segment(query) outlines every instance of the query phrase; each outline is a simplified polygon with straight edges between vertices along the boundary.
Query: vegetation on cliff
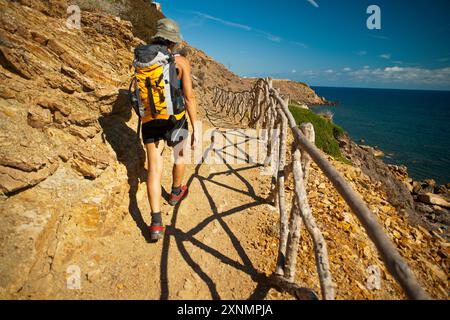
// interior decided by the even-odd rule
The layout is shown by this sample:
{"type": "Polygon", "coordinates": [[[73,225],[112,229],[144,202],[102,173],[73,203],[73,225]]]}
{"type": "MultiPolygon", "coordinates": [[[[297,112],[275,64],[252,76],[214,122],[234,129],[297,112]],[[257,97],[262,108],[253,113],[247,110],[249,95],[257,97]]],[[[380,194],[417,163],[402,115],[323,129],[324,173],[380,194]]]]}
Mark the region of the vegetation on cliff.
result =
{"type": "Polygon", "coordinates": [[[326,153],[333,157],[335,159],[349,164],[349,162],[342,154],[339,145],[338,138],[344,135],[344,130],[339,126],[335,124],[331,121],[307,109],[301,109],[294,105],[290,105],[290,110],[298,124],[305,123],[312,123],[314,127],[316,135],[316,146],[326,153]]]}

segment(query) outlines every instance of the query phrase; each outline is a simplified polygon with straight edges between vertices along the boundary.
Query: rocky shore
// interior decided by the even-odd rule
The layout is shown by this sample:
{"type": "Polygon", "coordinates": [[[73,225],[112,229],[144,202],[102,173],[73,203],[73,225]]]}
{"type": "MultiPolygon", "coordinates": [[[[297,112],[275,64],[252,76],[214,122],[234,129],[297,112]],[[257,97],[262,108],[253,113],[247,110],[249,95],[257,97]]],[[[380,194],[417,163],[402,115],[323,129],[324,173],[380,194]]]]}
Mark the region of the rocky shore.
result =
{"type": "Polygon", "coordinates": [[[407,167],[405,166],[388,165],[388,167],[398,180],[405,184],[405,185],[410,192],[413,198],[416,211],[419,214],[430,224],[438,228],[445,230],[448,237],[448,229],[450,222],[450,183],[443,185],[438,185],[434,179],[427,179],[423,181],[414,181],[408,174],[407,167]]]}
{"type": "Polygon", "coordinates": [[[398,209],[399,214],[406,216],[414,224],[419,224],[431,231],[439,231],[446,239],[450,239],[448,230],[450,221],[450,183],[443,185],[438,185],[433,179],[429,179],[422,181],[415,181],[409,176],[407,166],[390,165],[383,162],[381,158],[384,157],[384,152],[377,147],[373,147],[365,145],[360,145],[351,140],[349,136],[347,135],[339,138],[340,147],[344,155],[356,166],[360,168],[370,177],[374,180],[382,183],[383,187],[389,198],[391,203],[398,209]]]}

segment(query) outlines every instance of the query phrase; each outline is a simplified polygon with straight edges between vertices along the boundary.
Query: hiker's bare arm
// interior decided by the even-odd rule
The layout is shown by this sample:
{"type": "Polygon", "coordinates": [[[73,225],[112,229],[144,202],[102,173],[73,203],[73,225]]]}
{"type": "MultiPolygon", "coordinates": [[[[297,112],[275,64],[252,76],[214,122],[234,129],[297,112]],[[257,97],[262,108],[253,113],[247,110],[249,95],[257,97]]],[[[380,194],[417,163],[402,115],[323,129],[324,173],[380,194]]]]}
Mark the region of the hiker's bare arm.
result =
{"type": "Polygon", "coordinates": [[[189,62],[186,58],[182,57],[177,57],[177,63],[181,70],[181,78],[186,107],[190,120],[192,127],[195,131],[195,124],[197,120],[197,108],[194,94],[193,89],[191,75],[191,67],[189,62]]]}

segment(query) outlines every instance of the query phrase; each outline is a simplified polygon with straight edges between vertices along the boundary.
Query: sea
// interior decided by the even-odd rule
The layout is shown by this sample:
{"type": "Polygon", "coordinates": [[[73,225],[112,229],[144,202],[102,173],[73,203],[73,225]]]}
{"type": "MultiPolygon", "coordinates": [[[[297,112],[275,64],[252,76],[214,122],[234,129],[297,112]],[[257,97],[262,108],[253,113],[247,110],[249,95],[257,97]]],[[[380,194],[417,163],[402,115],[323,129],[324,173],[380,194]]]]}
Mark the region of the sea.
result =
{"type": "Polygon", "coordinates": [[[330,101],[337,101],[339,106],[316,106],[311,109],[317,113],[329,110],[334,114],[333,121],[340,126],[358,143],[380,148],[386,155],[383,160],[389,164],[403,165],[407,166],[410,177],[418,181],[433,179],[440,184],[450,183],[450,91],[401,90],[323,87],[313,87],[317,94],[324,97],[330,101]]]}

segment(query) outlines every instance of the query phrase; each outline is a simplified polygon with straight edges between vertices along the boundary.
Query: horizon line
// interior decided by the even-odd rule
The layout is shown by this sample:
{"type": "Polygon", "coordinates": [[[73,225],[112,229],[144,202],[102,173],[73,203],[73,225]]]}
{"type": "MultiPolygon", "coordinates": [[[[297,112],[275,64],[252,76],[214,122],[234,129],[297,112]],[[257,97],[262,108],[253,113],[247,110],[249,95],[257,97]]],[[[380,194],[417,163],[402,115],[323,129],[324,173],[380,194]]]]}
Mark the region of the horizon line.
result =
{"type": "MultiPolygon", "coordinates": [[[[280,79],[282,78],[279,78],[269,77],[276,81],[288,81],[307,84],[306,85],[311,88],[315,87],[336,88],[360,89],[389,90],[395,90],[416,91],[433,91],[446,92],[450,92],[450,89],[436,89],[414,88],[396,88],[374,87],[369,87],[347,86],[341,86],[319,85],[310,85],[308,82],[299,80],[294,80],[286,78],[280,79]]],[[[242,76],[240,76],[241,78],[248,79],[252,79],[267,78],[265,77],[243,76],[242,76]]]]}
{"type": "MultiPolygon", "coordinates": [[[[358,89],[363,89],[384,90],[394,90],[415,91],[433,91],[446,92],[450,92],[450,89],[435,89],[415,88],[394,88],[374,87],[365,87],[345,86],[337,86],[317,85],[309,85],[310,88],[316,87],[331,88],[337,88],[358,89]]],[[[291,81],[296,82],[298,81],[288,80],[291,81]]]]}

